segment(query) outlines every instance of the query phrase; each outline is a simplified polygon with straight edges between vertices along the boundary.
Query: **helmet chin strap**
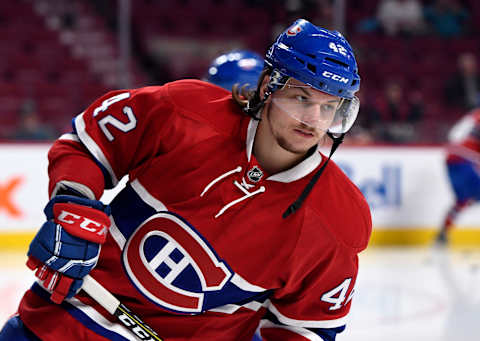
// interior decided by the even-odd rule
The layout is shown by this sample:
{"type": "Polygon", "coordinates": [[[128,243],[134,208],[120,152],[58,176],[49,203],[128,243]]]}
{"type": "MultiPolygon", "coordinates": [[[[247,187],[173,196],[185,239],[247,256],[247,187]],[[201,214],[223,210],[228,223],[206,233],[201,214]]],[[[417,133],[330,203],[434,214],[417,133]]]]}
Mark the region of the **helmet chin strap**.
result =
{"type": "Polygon", "coordinates": [[[311,191],[321,175],[326,167],[333,154],[338,147],[343,141],[345,133],[337,135],[327,132],[327,134],[333,141],[329,156],[320,169],[315,173],[310,181],[295,202],[290,205],[283,214],[282,217],[285,219],[291,214],[295,213],[300,207],[311,191]]]}

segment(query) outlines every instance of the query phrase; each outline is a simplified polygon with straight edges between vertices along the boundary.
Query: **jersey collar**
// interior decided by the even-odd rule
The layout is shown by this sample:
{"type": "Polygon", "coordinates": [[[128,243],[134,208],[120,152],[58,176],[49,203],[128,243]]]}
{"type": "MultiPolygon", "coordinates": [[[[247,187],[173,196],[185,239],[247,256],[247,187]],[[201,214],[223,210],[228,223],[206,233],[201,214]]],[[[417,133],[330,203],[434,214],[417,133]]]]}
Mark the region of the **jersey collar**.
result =
{"type": "MultiPolygon", "coordinates": [[[[321,164],[323,157],[319,150],[318,144],[316,150],[307,158],[297,165],[291,168],[281,172],[269,176],[266,180],[268,180],[286,183],[295,181],[304,177],[309,174],[313,171],[321,164]]],[[[259,121],[252,118],[248,124],[246,142],[246,151],[247,161],[250,162],[252,155],[253,145],[255,136],[259,121]]]]}

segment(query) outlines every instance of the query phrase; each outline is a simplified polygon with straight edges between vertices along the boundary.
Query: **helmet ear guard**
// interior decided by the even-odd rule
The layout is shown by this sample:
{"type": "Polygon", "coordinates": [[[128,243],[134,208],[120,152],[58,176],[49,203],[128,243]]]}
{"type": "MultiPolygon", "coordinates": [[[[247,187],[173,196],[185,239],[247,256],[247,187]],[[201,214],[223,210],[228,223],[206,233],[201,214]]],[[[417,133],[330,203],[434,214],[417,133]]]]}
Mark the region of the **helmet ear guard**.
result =
{"type": "Polygon", "coordinates": [[[261,94],[261,90],[262,84],[256,90],[255,96],[247,102],[247,105],[242,110],[255,119],[259,120],[261,119],[258,114],[265,104],[271,94],[277,90],[282,89],[290,77],[283,75],[277,70],[273,69],[266,65],[264,70],[268,70],[270,79],[267,84],[266,90],[264,93],[262,98],[261,94]]]}
{"type": "Polygon", "coordinates": [[[267,85],[267,91],[270,94],[276,91],[276,90],[280,90],[284,88],[288,81],[290,77],[286,75],[281,73],[278,69],[273,69],[270,75],[270,79],[267,85]]]}

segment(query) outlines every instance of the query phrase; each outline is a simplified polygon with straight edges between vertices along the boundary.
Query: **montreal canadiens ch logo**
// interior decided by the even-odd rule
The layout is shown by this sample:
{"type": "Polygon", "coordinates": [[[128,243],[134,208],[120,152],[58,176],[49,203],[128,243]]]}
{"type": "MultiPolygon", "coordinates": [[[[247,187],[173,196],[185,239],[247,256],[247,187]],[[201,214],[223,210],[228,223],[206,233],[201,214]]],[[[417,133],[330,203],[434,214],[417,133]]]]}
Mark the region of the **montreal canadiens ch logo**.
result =
{"type": "Polygon", "coordinates": [[[141,224],[126,243],[123,253],[123,261],[128,275],[139,291],[150,300],[161,307],[181,313],[201,313],[204,302],[204,296],[206,292],[221,290],[232,275],[225,263],[218,259],[215,253],[190,225],[177,216],[167,212],[162,212],[154,215],[141,224]]]}

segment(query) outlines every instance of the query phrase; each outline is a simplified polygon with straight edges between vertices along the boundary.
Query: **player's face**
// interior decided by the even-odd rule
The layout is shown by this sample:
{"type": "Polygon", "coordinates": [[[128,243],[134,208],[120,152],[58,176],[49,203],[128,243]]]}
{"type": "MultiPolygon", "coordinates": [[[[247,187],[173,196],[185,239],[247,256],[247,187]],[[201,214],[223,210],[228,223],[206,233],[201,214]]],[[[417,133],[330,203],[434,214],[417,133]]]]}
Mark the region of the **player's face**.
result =
{"type": "Polygon", "coordinates": [[[313,146],[319,143],[324,136],[331,124],[334,118],[336,110],[340,103],[341,98],[316,90],[297,80],[290,79],[282,90],[278,90],[271,95],[266,109],[266,117],[271,131],[279,145],[284,149],[293,153],[305,153],[313,146]]]}

